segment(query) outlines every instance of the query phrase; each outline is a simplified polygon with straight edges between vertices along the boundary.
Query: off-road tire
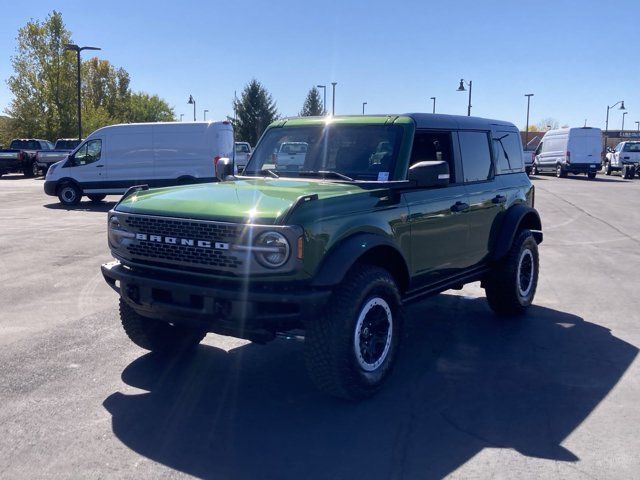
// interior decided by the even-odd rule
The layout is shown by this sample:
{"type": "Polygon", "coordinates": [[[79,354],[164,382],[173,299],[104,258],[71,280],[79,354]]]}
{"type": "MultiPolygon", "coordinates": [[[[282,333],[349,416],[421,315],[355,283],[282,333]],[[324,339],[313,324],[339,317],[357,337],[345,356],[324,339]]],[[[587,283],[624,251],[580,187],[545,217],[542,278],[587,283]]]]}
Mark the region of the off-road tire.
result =
{"type": "Polygon", "coordinates": [[[94,203],[98,203],[103,201],[106,197],[106,195],[102,194],[97,194],[95,195],[87,195],[88,198],[94,203]]]}
{"type": "Polygon", "coordinates": [[[309,374],[314,384],[322,391],[330,395],[350,400],[358,400],[371,396],[379,390],[393,366],[400,340],[403,316],[402,303],[399,290],[392,275],[383,268],[365,264],[356,264],[334,291],[323,314],[307,323],[305,338],[305,360],[309,374]],[[383,312],[383,322],[390,327],[381,335],[386,336],[383,350],[379,356],[373,358],[381,363],[375,368],[376,362],[366,364],[363,355],[363,342],[367,342],[365,337],[368,329],[362,326],[375,307],[379,313],[383,312]],[[384,300],[384,304],[377,303],[380,299],[384,300]],[[384,307],[385,303],[389,310],[384,307]]]}
{"type": "MultiPolygon", "coordinates": [[[[500,260],[492,266],[491,270],[483,282],[488,303],[494,312],[501,316],[508,316],[522,314],[528,306],[532,303],[537,287],[539,267],[539,257],[537,244],[531,231],[524,229],[517,233],[516,237],[508,253],[500,260]],[[527,261],[531,261],[532,269],[530,283],[524,294],[522,289],[523,281],[519,276],[520,267],[526,268],[527,261]]],[[[520,273],[525,273],[524,269],[520,273]]]]}
{"type": "Polygon", "coordinates": [[[57,191],[57,195],[61,203],[66,206],[74,206],[79,204],[81,200],[82,196],[82,192],[79,187],[72,183],[64,183],[58,187],[57,191]]]}
{"type": "Polygon", "coordinates": [[[144,349],[164,354],[179,354],[197,346],[206,335],[206,331],[171,325],[162,321],[147,318],[140,315],[127,304],[124,300],[120,299],[119,307],[121,323],[129,339],[138,346],[144,349]]]}

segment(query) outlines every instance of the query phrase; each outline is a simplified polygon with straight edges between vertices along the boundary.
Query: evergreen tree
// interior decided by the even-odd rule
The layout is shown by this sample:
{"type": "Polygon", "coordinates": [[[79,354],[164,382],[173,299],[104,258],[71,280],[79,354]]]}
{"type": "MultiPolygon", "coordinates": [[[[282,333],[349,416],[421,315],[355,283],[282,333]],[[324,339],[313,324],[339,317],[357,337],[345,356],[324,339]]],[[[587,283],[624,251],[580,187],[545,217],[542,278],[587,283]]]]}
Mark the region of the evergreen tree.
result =
{"type": "Polygon", "coordinates": [[[252,79],[245,87],[239,99],[234,99],[233,105],[236,116],[233,122],[236,140],[248,142],[254,146],[268,125],[278,118],[278,114],[275,102],[272,97],[263,85],[255,79],[252,79]]]}
{"type": "Polygon", "coordinates": [[[321,116],[325,114],[322,99],[319,91],[315,86],[309,90],[304,103],[302,109],[299,114],[301,116],[321,116]]]}

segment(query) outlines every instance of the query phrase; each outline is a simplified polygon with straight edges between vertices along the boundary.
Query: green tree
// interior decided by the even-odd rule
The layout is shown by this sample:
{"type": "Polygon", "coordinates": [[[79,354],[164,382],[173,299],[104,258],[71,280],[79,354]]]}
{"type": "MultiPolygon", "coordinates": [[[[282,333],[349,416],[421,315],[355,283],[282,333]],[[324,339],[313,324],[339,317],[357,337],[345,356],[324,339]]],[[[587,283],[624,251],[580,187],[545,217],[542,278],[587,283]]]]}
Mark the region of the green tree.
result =
{"type": "Polygon", "coordinates": [[[129,101],[129,106],[127,114],[127,121],[132,122],[147,122],[170,121],[175,121],[175,114],[173,108],[170,107],[167,102],[156,95],[151,95],[141,92],[131,94],[129,101]]]}
{"type": "Polygon", "coordinates": [[[74,77],[75,57],[65,53],[63,45],[71,41],[70,32],[65,28],[60,12],[53,11],[43,22],[32,20],[18,31],[16,54],[12,59],[14,73],[6,82],[14,97],[5,112],[13,119],[11,123],[14,136],[53,138],[70,135],[73,131],[76,123],[75,104],[75,82],[71,81],[74,77]]]}
{"type": "Polygon", "coordinates": [[[249,142],[250,144],[255,145],[258,139],[269,124],[278,118],[278,114],[275,102],[272,97],[263,85],[255,79],[252,79],[245,87],[239,99],[235,99],[233,103],[236,118],[233,122],[236,140],[249,142]]]}
{"type": "Polygon", "coordinates": [[[321,116],[325,114],[322,99],[319,92],[318,88],[314,87],[309,90],[304,103],[302,109],[299,114],[301,116],[321,116]]]}

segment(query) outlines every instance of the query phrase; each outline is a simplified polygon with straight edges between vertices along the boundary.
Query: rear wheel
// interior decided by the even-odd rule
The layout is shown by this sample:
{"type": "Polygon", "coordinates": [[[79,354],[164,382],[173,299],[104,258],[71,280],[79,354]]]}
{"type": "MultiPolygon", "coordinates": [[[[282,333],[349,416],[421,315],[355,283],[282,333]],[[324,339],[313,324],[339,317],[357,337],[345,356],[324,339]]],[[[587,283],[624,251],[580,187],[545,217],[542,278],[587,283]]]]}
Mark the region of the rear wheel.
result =
{"type": "Polygon", "coordinates": [[[523,230],[518,233],[512,246],[506,256],[493,266],[484,282],[484,286],[488,302],[493,311],[499,315],[514,315],[521,314],[532,302],[537,288],[539,264],[538,246],[530,230],[523,230]]]}
{"type": "Polygon", "coordinates": [[[106,195],[102,194],[95,194],[93,195],[87,195],[90,200],[95,203],[99,203],[100,202],[106,198],[106,195]]]}
{"type": "Polygon", "coordinates": [[[589,179],[595,179],[596,177],[596,172],[589,172],[587,175],[589,179]]]}
{"type": "Polygon", "coordinates": [[[32,161],[32,162],[25,166],[23,170],[23,172],[24,176],[28,178],[32,178],[38,175],[39,173],[39,169],[35,161],[32,161]]]}
{"type": "Polygon", "coordinates": [[[173,354],[183,352],[198,345],[206,335],[206,331],[198,329],[192,329],[180,326],[172,325],[159,320],[155,320],[144,317],[135,312],[124,300],[120,299],[120,316],[122,325],[127,335],[131,341],[140,347],[150,351],[168,354],[173,354]]]}
{"type": "Polygon", "coordinates": [[[610,162],[607,160],[606,160],[603,167],[603,172],[604,170],[605,175],[610,176],[612,172],[610,162]]]}
{"type": "Polygon", "coordinates": [[[563,168],[561,164],[558,164],[556,168],[556,176],[559,178],[565,178],[567,177],[567,173],[563,168]]]}
{"type": "Polygon", "coordinates": [[[60,202],[64,205],[69,206],[73,206],[78,205],[80,201],[82,196],[82,192],[75,184],[71,183],[67,183],[59,186],[57,195],[60,202]]]}
{"type": "Polygon", "coordinates": [[[369,397],[379,390],[392,368],[398,348],[402,318],[402,307],[399,291],[392,276],[384,268],[368,265],[358,265],[348,273],[329,301],[323,316],[310,321],[307,327],[305,342],[305,359],[311,379],[320,390],[331,395],[352,400],[369,397]]]}

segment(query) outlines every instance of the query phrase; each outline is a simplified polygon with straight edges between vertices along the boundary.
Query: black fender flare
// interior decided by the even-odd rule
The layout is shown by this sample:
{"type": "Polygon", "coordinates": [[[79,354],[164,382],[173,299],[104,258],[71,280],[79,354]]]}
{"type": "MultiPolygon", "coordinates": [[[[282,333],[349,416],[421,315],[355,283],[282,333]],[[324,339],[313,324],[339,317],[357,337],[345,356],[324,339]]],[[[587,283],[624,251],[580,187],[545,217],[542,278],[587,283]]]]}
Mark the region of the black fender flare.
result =
{"type": "Polygon", "coordinates": [[[524,204],[518,204],[509,208],[505,214],[503,219],[501,228],[497,236],[491,259],[495,261],[500,259],[506,255],[515,239],[517,232],[524,228],[529,229],[533,234],[535,239],[538,244],[542,243],[543,239],[540,216],[534,208],[524,204]]]}
{"type": "Polygon", "coordinates": [[[319,287],[325,287],[339,284],[353,265],[364,257],[371,255],[370,261],[374,264],[387,268],[396,279],[401,290],[407,289],[409,282],[409,273],[408,262],[396,244],[391,238],[378,234],[362,232],[352,235],[340,241],[327,252],[324,259],[317,270],[312,282],[312,286],[319,287]],[[387,255],[372,255],[378,252],[382,253],[383,250],[387,255]]]}

